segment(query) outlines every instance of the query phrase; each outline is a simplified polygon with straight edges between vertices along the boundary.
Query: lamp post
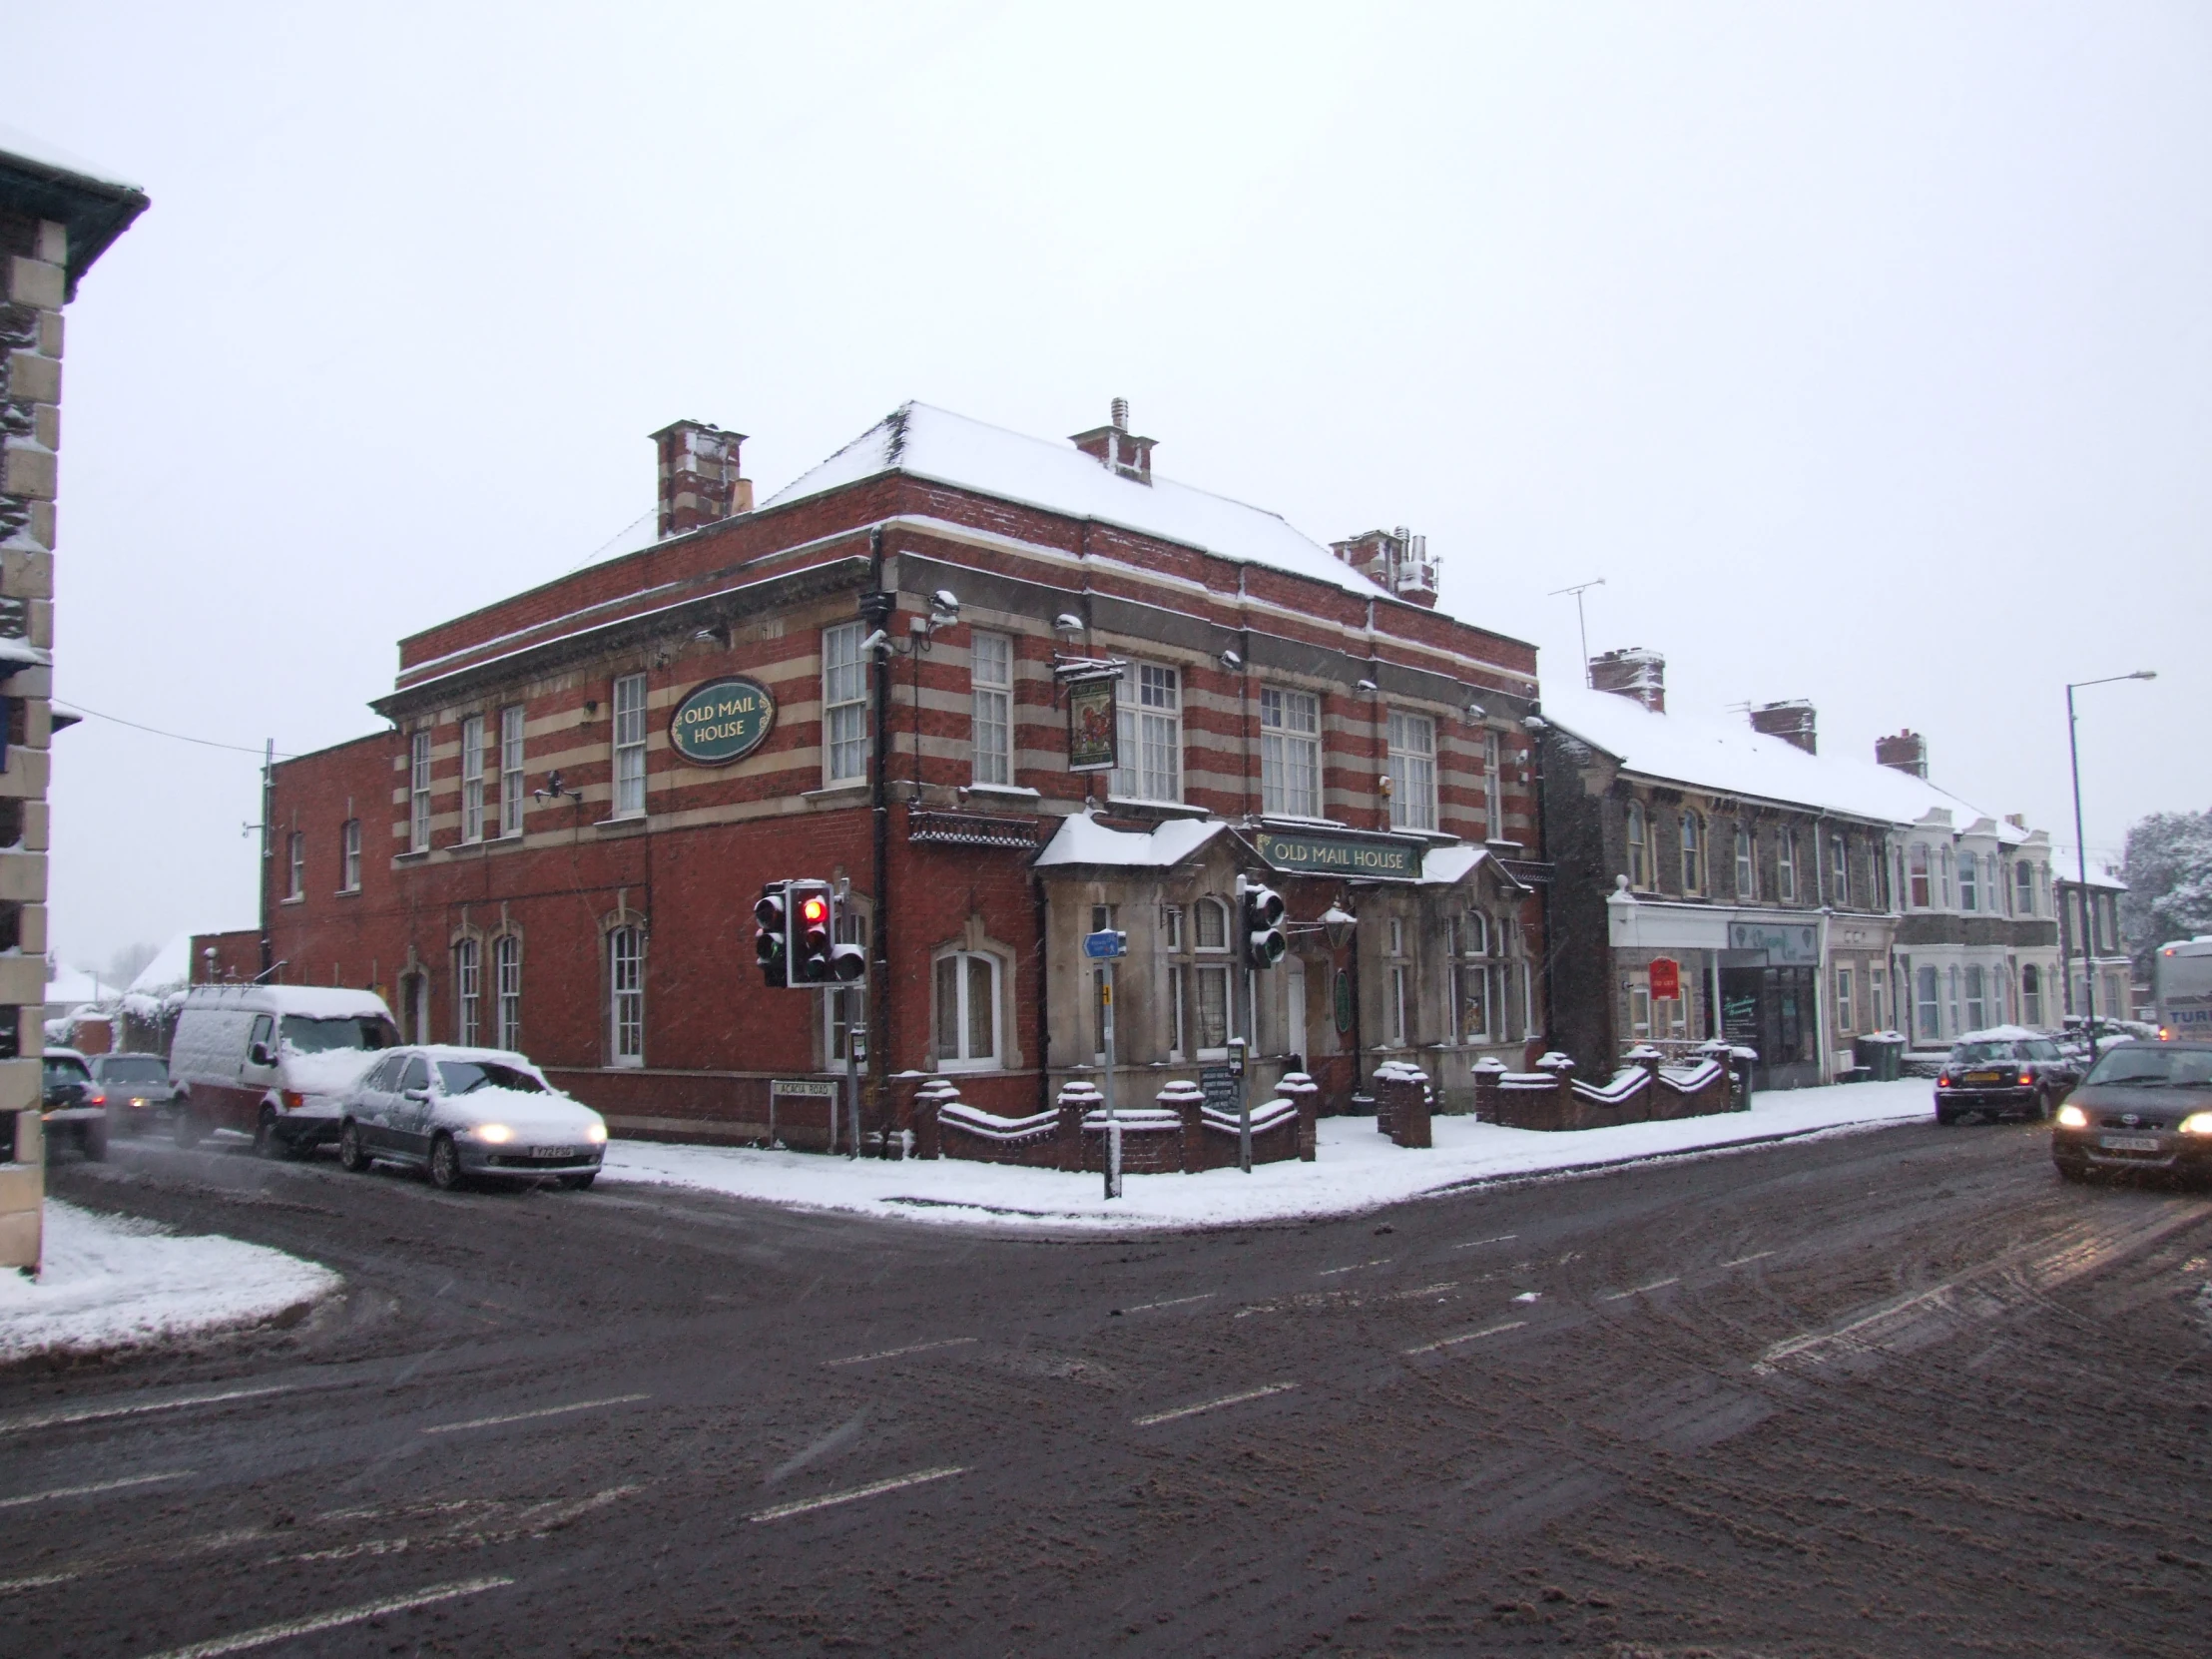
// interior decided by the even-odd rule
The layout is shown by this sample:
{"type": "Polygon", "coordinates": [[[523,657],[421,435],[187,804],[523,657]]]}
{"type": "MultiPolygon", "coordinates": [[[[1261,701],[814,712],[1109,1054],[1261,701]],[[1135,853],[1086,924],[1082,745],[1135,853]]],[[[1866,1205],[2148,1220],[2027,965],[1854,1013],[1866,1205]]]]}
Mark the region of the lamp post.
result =
{"type": "Polygon", "coordinates": [[[2144,681],[2156,679],[2156,671],[2136,671],[2129,674],[2070,684],[2065,686],[2069,733],[2069,753],[2077,849],[2078,889],[2082,927],[2082,953],[2084,969],[2084,1015],[2092,1062],[2096,1055],[2091,901],[2086,876],[2086,850],[2080,789],[2074,692],[2081,688],[2124,681],[2144,681]]]}

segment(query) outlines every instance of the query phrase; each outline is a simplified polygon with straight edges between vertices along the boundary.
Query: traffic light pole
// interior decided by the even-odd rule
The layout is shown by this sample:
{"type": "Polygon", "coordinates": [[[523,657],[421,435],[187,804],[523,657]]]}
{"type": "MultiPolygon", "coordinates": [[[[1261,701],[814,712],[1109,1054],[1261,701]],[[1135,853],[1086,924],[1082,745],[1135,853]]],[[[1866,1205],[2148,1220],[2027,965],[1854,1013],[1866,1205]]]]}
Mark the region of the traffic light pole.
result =
{"type": "Polygon", "coordinates": [[[857,1159],[860,1149],[860,1106],[857,1067],[857,1048],[865,1033],[866,1000],[859,983],[833,988],[830,994],[834,995],[841,989],[853,998],[845,1007],[845,1081],[851,1142],[849,1156],[857,1159]]]}
{"type": "Polygon", "coordinates": [[[1246,1012],[1246,1039],[1243,1064],[1239,1066],[1237,1083],[1240,1112],[1240,1169],[1248,1175],[1252,1172],[1251,1077],[1250,1058],[1256,1045],[1252,1040],[1256,1035],[1256,986],[1255,971],[1248,958],[1244,971],[1246,1012]]]}

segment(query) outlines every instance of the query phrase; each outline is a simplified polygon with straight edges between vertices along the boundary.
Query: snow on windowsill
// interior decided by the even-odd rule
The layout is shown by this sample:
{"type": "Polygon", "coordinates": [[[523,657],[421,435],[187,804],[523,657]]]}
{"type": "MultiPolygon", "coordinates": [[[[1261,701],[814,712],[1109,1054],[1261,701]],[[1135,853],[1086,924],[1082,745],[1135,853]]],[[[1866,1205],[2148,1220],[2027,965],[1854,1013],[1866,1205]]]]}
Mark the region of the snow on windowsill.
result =
{"type": "Polygon", "coordinates": [[[1172,817],[1203,818],[1209,816],[1209,809],[1178,802],[1158,801],[1114,795],[1108,795],[1107,811],[1146,812],[1172,817]]]}
{"type": "MultiPolygon", "coordinates": [[[[642,812],[596,821],[592,826],[596,830],[607,831],[629,830],[642,830],[647,826],[648,816],[642,812]]],[[[480,848],[483,843],[473,843],[480,848]]]]}
{"type": "Polygon", "coordinates": [[[971,784],[965,787],[965,793],[969,798],[978,796],[1023,801],[1037,801],[1042,799],[1040,792],[1032,788],[1012,786],[971,784]]]}
{"type": "Polygon", "coordinates": [[[816,806],[837,806],[866,797],[868,783],[863,779],[854,781],[842,781],[817,790],[802,792],[801,799],[816,806]]]}

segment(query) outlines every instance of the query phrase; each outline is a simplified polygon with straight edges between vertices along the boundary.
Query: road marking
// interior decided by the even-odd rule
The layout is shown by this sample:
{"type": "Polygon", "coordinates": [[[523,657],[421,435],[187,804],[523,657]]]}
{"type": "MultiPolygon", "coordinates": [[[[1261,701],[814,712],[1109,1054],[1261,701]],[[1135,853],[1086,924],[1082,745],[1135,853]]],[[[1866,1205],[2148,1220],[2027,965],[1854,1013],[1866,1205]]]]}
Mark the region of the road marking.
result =
{"type": "Polygon", "coordinates": [[[649,1393],[638,1392],[513,1413],[424,1427],[421,1431],[426,1434],[437,1434],[537,1419],[599,1407],[639,1401],[651,1397],[649,1393]]]}
{"type": "Polygon", "coordinates": [[[958,1346],[974,1344],[979,1339],[967,1337],[928,1342],[901,1348],[824,1362],[825,1367],[841,1367],[867,1363],[958,1346]]]}
{"type": "Polygon", "coordinates": [[[948,1466],[925,1470],[815,1498],[789,1502],[758,1511],[747,1517],[752,1522],[772,1521],[867,1498],[969,1472],[965,1466],[948,1466]]]}
{"type": "Polygon", "coordinates": [[[1527,1322],[1516,1320],[1495,1325],[1476,1331],[1400,1351],[1407,1356],[1414,1356],[1438,1351],[1507,1331],[1524,1327],[1527,1322]]]}
{"type": "Polygon", "coordinates": [[[117,1479],[67,1488],[62,1488],[0,1499],[0,1510],[56,1499],[94,1494],[185,1478],[196,1471],[190,1470],[177,1470],[155,1474],[117,1479]]]}
{"type": "Polygon", "coordinates": [[[1657,1281],[1625,1291],[1605,1295],[1596,1299],[1600,1302],[1609,1302],[1627,1299],[1680,1283],[1679,1275],[1657,1281]]]}
{"type": "Polygon", "coordinates": [[[313,1634],[514,1584],[513,1577],[492,1576],[435,1586],[419,1592],[270,1626],[233,1636],[217,1638],[166,1651],[149,1659],[213,1659],[304,1635],[313,1634]]]}
{"type": "Polygon", "coordinates": [[[1394,1259],[1384,1258],[1327,1270],[1319,1270],[1316,1276],[1323,1277],[1333,1276],[1378,1266],[1386,1265],[1394,1259]]]}
{"type": "Polygon", "coordinates": [[[1776,1253],[1772,1250],[1768,1250],[1721,1264],[1725,1269],[1744,1265],[1771,1257],[1776,1253]]]}
{"type": "Polygon", "coordinates": [[[1136,1306],[1123,1310],[1124,1314],[1162,1309],[1191,1304],[1214,1298],[1219,1293],[1201,1293],[1201,1294],[1136,1306]]]}
{"type": "Polygon", "coordinates": [[[56,1411],[23,1416],[0,1423],[0,1433],[102,1420],[266,1396],[293,1391],[297,1385],[285,1384],[234,1390],[131,1405],[56,1411]]]}
{"type": "Polygon", "coordinates": [[[1201,1403],[1133,1418],[1133,1426],[1150,1426],[1265,1397],[1294,1389],[1299,1385],[1295,1382],[1285,1382],[1259,1387],[1201,1403]]]}
{"type": "Polygon", "coordinates": [[[1517,1239],[1518,1234],[1508,1234],[1456,1244],[1448,1247],[1455,1250],[1470,1248],[1502,1242],[1509,1242],[1517,1239]]]}

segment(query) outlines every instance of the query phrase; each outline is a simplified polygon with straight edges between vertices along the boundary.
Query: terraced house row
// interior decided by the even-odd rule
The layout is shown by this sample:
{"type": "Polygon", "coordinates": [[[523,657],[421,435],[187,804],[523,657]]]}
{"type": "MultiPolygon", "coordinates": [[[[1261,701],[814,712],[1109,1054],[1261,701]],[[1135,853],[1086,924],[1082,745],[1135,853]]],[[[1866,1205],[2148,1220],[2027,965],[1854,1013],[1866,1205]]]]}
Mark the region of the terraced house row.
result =
{"type": "Polygon", "coordinates": [[[404,640],[381,731],[274,769],[263,966],[278,978],[379,988],[412,1036],[522,1047],[626,1132],[756,1139],[774,1111],[786,1140],[829,1131],[823,1080],[862,1072],[867,1134],[909,1125],[916,1084],[934,1078],[988,1121],[1034,1119],[1073,1081],[1103,1082],[1102,976],[1081,942],[1101,927],[1126,932],[1131,953],[1118,967],[1117,1095],[1138,1104],[1246,1049],[1256,1091],[1302,1069],[1340,1106],[1383,1058],[1415,1059],[1448,1097],[1466,1097],[1476,1060],[1524,1065],[1547,1026],[1542,849],[1529,725],[1537,694],[1533,648],[1436,610],[1436,564],[1419,536],[1391,527],[1321,546],[1274,514],[1169,481],[1117,402],[1109,422],[1057,444],[911,403],[758,506],[736,433],[682,421],[656,434],[661,493],[647,534],[580,571],[404,640]],[[867,948],[867,977],[847,992],[766,988],[754,963],[752,906],[764,882],[796,875],[841,883],[848,937],[867,948]],[[1238,882],[1265,881],[1288,898],[1291,952],[1276,969],[1244,970],[1238,882]]]}

